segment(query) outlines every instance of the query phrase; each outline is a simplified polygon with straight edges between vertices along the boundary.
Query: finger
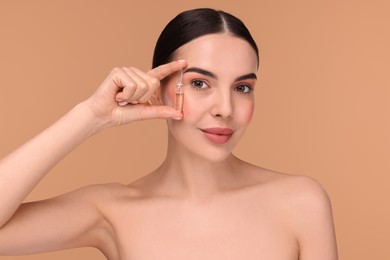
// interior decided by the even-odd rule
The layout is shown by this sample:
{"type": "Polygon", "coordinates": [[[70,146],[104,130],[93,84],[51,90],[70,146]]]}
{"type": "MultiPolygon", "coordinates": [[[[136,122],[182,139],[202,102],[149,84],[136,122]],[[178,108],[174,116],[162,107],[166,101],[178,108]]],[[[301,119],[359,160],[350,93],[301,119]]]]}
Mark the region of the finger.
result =
{"type": "Polygon", "coordinates": [[[141,96],[143,97],[138,98],[138,101],[141,103],[145,103],[149,101],[156,93],[156,92],[160,85],[160,81],[157,78],[153,77],[137,68],[132,68],[133,71],[146,82],[148,86],[148,90],[141,96]]]}
{"type": "Polygon", "coordinates": [[[182,60],[178,60],[180,61],[175,61],[165,64],[159,66],[149,71],[148,74],[156,78],[161,81],[163,79],[173,73],[178,71],[186,66],[186,61],[182,60]]]}
{"type": "Polygon", "coordinates": [[[178,120],[182,119],[182,112],[178,111],[171,107],[167,106],[145,106],[141,114],[140,113],[141,117],[140,120],[149,119],[173,119],[178,120]]]}
{"type": "Polygon", "coordinates": [[[112,80],[117,87],[117,93],[115,97],[116,101],[126,101],[132,96],[134,92],[136,87],[136,83],[128,74],[123,68],[116,68],[114,71],[114,75],[112,79],[112,80]]]}
{"type": "Polygon", "coordinates": [[[122,90],[122,91],[117,93],[116,98],[117,101],[125,101],[130,102],[134,100],[132,98],[134,93],[135,92],[137,87],[137,83],[131,78],[129,78],[128,82],[126,85],[122,90]]]}
{"type": "Polygon", "coordinates": [[[125,72],[129,75],[134,82],[135,82],[136,86],[131,96],[128,97],[128,101],[131,102],[137,102],[141,103],[140,98],[142,97],[148,92],[150,88],[149,83],[145,78],[146,77],[142,74],[147,74],[140,71],[136,73],[136,68],[123,68],[125,72]]]}
{"type": "Polygon", "coordinates": [[[166,106],[155,106],[139,105],[137,106],[133,106],[117,107],[113,115],[113,119],[115,124],[120,125],[128,123],[133,121],[151,119],[169,119],[182,120],[182,113],[170,107],[166,106]]]}

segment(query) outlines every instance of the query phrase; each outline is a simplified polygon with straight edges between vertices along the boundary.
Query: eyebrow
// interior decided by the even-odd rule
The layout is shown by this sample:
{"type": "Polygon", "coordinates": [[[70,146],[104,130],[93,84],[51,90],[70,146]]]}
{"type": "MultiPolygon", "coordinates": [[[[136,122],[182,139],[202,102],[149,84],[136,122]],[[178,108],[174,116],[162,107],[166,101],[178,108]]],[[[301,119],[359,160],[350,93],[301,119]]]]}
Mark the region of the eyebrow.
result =
{"type": "MultiPolygon", "coordinates": [[[[194,72],[205,75],[206,76],[216,79],[218,79],[217,75],[207,70],[201,69],[203,68],[195,67],[190,67],[185,70],[184,73],[190,72],[194,72]]],[[[249,73],[244,75],[243,75],[236,78],[235,81],[239,81],[247,79],[257,79],[257,77],[255,73],[249,73]]]]}

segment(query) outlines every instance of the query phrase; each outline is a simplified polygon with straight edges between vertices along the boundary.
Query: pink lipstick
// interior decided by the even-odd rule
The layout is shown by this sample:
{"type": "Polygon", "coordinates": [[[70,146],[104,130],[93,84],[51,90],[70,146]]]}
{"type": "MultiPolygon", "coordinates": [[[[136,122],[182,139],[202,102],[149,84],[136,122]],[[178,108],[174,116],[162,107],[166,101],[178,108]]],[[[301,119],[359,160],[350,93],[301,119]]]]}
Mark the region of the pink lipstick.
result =
{"type": "Polygon", "coordinates": [[[229,128],[221,128],[217,127],[215,128],[210,128],[200,129],[208,140],[216,144],[223,144],[229,141],[233,133],[233,130],[229,128]]]}

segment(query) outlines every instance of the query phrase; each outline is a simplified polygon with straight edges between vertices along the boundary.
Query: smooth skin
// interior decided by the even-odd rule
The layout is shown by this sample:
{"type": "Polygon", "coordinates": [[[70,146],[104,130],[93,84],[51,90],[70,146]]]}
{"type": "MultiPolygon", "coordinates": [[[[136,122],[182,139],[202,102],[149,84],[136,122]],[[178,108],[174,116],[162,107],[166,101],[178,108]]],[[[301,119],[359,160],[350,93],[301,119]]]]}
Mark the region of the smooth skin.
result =
{"type": "Polygon", "coordinates": [[[256,83],[257,62],[255,53],[246,41],[227,34],[213,34],[203,36],[184,45],[174,54],[176,60],[145,73],[135,68],[114,68],[93,95],[79,104],[46,130],[5,158],[0,163],[0,255],[29,254],[71,248],[88,246],[97,248],[109,259],[198,259],[337,260],[337,252],[331,207],[327,194],[317,182],[307,177],[286,175],[252,165],[235,157],[232,151],[252,119],[254,108],[254,91],[256,83]],[[91,185],[54,198],[36,202],[22,203],[27,195],[55,164],[90,136],[110,127],[135,121],[155,118],[166,119],[169,128],[167,157],[155,171],[128,185],[118,184],[91,185]],[[174,101],[175,75],[179,69],[184,69],[185,95],[183,113],[176,111],[170,106],[174,101]],[[232,129],[233,133],[227,143],[217,144],[210,141],[201,129],[220,127],[232,129]]]}

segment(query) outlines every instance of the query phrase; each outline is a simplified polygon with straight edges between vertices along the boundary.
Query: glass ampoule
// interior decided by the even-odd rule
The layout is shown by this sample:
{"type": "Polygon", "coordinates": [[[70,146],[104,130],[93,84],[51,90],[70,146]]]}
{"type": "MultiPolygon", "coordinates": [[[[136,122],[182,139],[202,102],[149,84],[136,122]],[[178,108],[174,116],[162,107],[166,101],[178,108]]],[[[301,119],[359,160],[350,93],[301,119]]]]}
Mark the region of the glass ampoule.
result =
{"type": "Polygon", "coordinates": [[[178,74],[177,82],[175,91],[176,95],[175,98],[175,102],[174,106],[175,110],[181,111],[182,113],[183,105],[183,98],[184,94],[183,89],[183,82],[182,84],[183,76],[183,71],[181,68],[178,74]]]}

